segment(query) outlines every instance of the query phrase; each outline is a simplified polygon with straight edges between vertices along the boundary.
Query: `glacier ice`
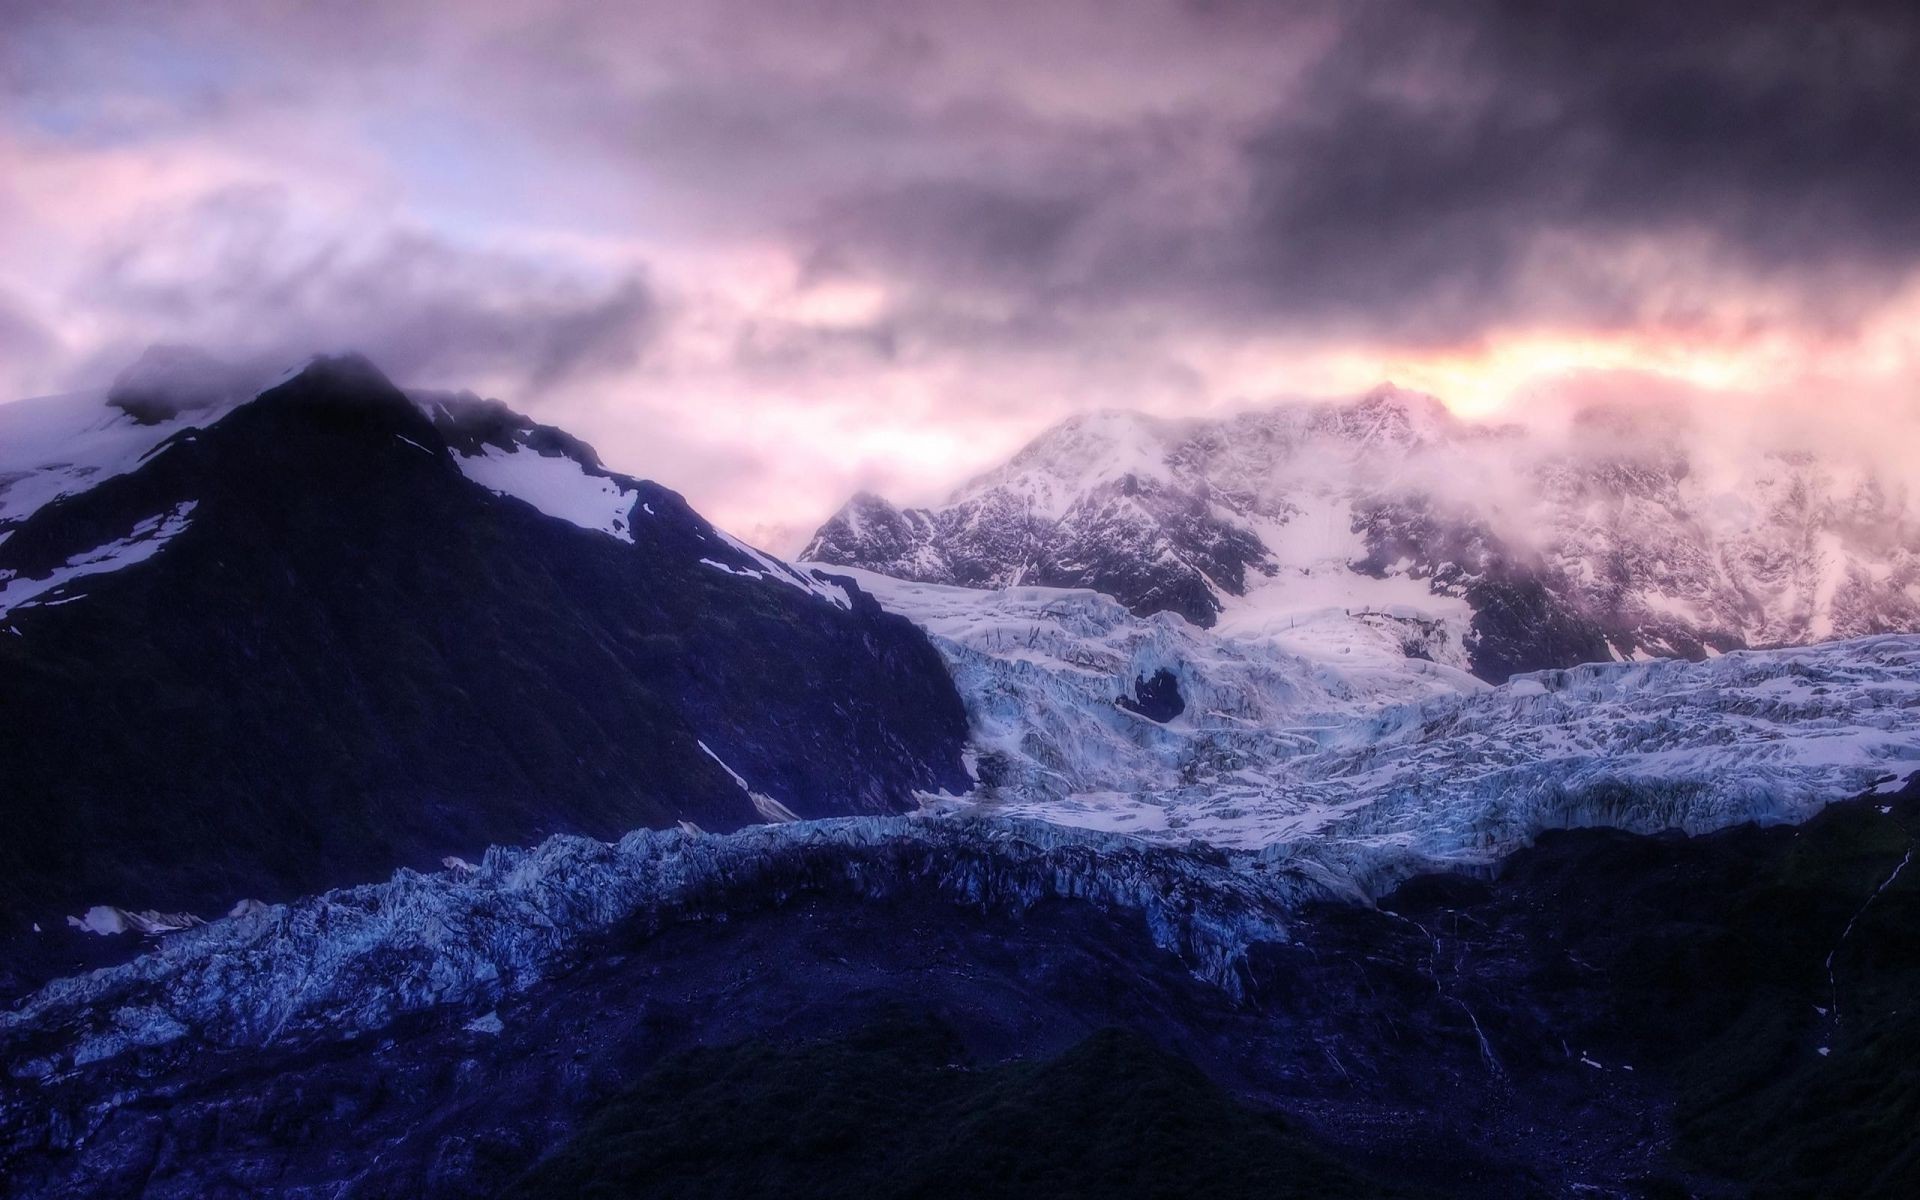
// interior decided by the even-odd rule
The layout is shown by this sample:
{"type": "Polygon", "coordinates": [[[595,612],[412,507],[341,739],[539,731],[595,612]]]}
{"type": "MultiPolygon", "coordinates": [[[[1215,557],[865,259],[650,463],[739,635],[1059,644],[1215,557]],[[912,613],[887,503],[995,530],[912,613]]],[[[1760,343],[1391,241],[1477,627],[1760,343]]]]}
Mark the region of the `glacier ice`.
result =
{"type": "Polygon", "coordinates": [[[1537,672],[1493,688],[1438,663],[1298,656],[1267,639],[1200,630],[1167,613],[1141,619],[1097,592],[1034,588],[985,591],[899,581],[853,571],[861,586],[926,628],[947,660],[967,706],[985,772],[974,800],[999,812],[1177,842],[1195,840],[1301,861],[1347,890],[1368,893],[1420,868],[1482,864],[1518,848],[1544,828],[1601,824],[1648,832],[1673,827],[1696,833],[1750,820],[1797,821],[1823,804],[1920,769],[1920,635],[1890,635],[1790,649],[1734,652],[1699,663],[1663,659],[1537,672]],[[1136,677],[1165,669],[1179,681],[1187,711],[1163,726],[1116,704],[1136,677]]]}
{"type": "Polygon", "coordinates": [[[1112,835],[1035,822],[947,815],[840,819],[753,827],[725,836],[642,830],[611,844],[563,834],[531,849],[493,848],[474,869],[427,874],[402,869],[388,882],[343,889],[290,904],[256,908],[175,934],[131,962],[49,984],[0,1017],[0,1044],[15,1076],[41,1077],[190,1036],[221,1047],[255,1046],[300,1037],[339,1038],[383,1027],[403,1014],[446,1005],[480,1013],[560,968],[592,937],[626,921],[653,926],[780,905],[803,893],[879,898],[908,889],[928,889],[959,904],[1016,912],[1048,898],[1072,898],[1140,915],[1154,943],[1183,957],[1195,974],[1239,996],[1247,947],[1284,939],[1283,908],[1311,886],[1243,856],[1196,855],[1112,835]]]}
{"type": "Polygon", "coordinates": [[[1920,769],[1920,635],[1888,635],[1800,648],[1734,652],[1699,663],[1660,659],[1535,672],[1492,688],[1451,664],[1403,657],[1394,614],[1341,615],[1339,639],[1274,628],[1202,630],[1167,612],[1143,618],[1096,591],[1031,587],[982,590],[902,581],[838,566],[794,584],[845,598],[830,576],[840,574],[928,631],[968,708],[977,786],[967,797],[926,797],[929,811],[912,817],[790,821],[717,837],[692,828],[636,832],[612,844],[562,835],[533,848],[493,848],[480,860],[274,906],[243,902],[227,918],[171,934],[135,961],[49,984],[0,1017],[0,1044],[13,1074],[39,1078],[147,1047],[349,1037],[443,1005],[481,1023],[503,998],[563,969],[605,932],[757,910],[809,894],[871,899],[925,888],[957,904],[1016,910],[1056,897],[1136,915],[1156,945],[1180,956],[1197,975],[1238,997],[1249,946],[1286,938],[1288,914],[1306,898],[1369,900],[1419,870],[1484,867],[1548,829],[1588,825],[1698,833],[1749,820],[1787,822],[1920,769]],[[1182,710],[1162,723],[1120,704],[1140,678],[1172,678],[1182,710]]]}

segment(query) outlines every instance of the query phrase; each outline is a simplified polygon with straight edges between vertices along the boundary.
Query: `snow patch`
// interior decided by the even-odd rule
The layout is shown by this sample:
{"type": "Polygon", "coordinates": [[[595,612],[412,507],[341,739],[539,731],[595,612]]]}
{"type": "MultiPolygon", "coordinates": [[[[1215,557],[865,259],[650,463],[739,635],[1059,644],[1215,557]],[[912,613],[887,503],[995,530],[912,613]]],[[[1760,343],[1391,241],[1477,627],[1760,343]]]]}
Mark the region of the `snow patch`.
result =
{"type": "Polygon", "coordinates": [[[189,913],[146,910],[136,912],[108,905],[97,905],[88,909],[82,917],[66,917],[67,926],[89,933],[105,936],[132,932],[151,936],[179,931],[204,924],[200,918],[189,913]]]}
{"type": "Polygon", "coordinates": [[[545,514],[628,543],[634,542],[628,525],[636,494],[614,478],[590,473],[574,459],[559,455],[543,455],[523,445],[507,452],[489,444],[480,454],[456,456],[456,461],[465,477],[498,494],[521,500],[545,514]]]}
{"type": "Polygon", "coordinates": [[[0,616],[29,604],[55,605],[80,598],[76,596],[42,599],[81,578],[114,572],[150,559],[188,527],[190,517],[199,502],[189,501],[175,506],[166,513],[147,518],[137,523],[126,536],[73,556],[43,577],[25,577],[12,571],[0,570],[0,616]]]}
{"type": "Polygon", "coordinates": [[[463,1026],[467,1031],[488,1036],[496,1036],[504,1031],[504,1023],[495,1009],[470,1020],[463,1026]]]}

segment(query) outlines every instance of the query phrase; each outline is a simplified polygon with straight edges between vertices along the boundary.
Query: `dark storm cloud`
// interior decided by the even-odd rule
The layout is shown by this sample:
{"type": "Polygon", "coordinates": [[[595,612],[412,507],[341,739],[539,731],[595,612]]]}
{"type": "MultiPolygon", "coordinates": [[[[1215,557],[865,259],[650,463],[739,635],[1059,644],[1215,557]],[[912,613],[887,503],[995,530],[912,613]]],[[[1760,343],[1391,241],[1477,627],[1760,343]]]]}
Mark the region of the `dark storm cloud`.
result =
{"type": "MultiPolygon", "coordinates": [[[[1725,267],[1759,281],[1794,274],[1815,300],[1833,278],[1896,277],[1920,259],[1920,220],[1913,175],[1920,147],[1920,8],[1893,4],[1665,3],[1589,4],[1454,0],[1421,6],[1365,6],[1310,80],[1307,108],[1283,111],[1247,148],[1254,186],[1249,232],[1273,302],[1284,310],[1320,305],[1357,318],[1416,322],[1456,336],[1538,298],[1533,273],[1542,234],[1604,244],[1639,237],[1697,240],[1725,267]]],[[[1633,282],[1600,274],[1581,279],[1580,315],[1603,321],[1628,320],[1643,301],[1633,282]]]]}
{"type": "Polygon", "coordinates": [[[410,382],[457,383],[479,378],[506,379],[534,393],[578,376],[616,370],[636,363],[658,330],[662,310],[645,281],[632,273],[593,285],[525,257],[470,250],[423,232],[388,229],[367,237],[330,228],[303,229],[276,189],[229,189],[204,198],[184,211],[128,232],[103,252],[84,285],[95,306],[157,339],[203,342],[231,353],[287,357],[346,348],[362,350],[394,376],[410,382]]]}
{"type": "MultiPolygon", "coordinates": [[[[1338,31],[1304,76],[1276,82],[1266,116],[1249,126],[1204,108],[1100,122],[1031,121],[1015,138],[1021,160],[1049,165],[1014,179],[963,164],[826,198],[810,227],[816,264],[897,276],[930,290],[998,285],[1010,302],[1090,313],[1144,303],[1235,322],[1433,340],[1469,338],[1500,324],[1537,319],[1612,327],[1645,319],[1675,322],[1746,286],[1784,289],[1812,320],[1846,320],[1920,263],[1920,209],[1914,181],[1920,146],[1920,7],[1893,4],[1433,2],[1290,7],[1299,26],[1332,19],[1338,31]]],[[[1288,42],[1284,23],[1267,31],[1277,47],[1288,42]]]]}
{"type": "Polygon", "coordinates": [[[1003,284],[1024,279],[1044,284],[1045,276],[1035,271],[1064,259],[1072,233],[1095,211],[1086,196],[1068,192],[1024,191],[983,185],[965,180],[915,182],[849,198],[817,223],[821,237],[811,269],[822,274],[833,273],[836,255],[858,256],[851,248],[862,241],[885,254],[888,265],[907,274],[944,276],[951,284],[1003,284]]]}
{"type": "Polygon", "coordinates": [[[63,347],[101,336],[360,342],[425,375],[506,368],[538,387],[630,363],[643,345],[678,349],[660,311],[732,312],[700,347],[733,347],[741,371],[960,368],[983,374],[1049,354],[1070,369],[1123,350],[1182,370],[1194,345],[1271,337],[1302,347],[1459,346],[1519,327],[1580,331],[1771,321],[1830,330],[1861,318],[1920,265],[1920,210],[1910,178],[1920,154],[1920,21],[1910,4],[1504,0],[1062,0],[1016,6],[957,0],[661,0],[618,6],[571,0],[399,1],[353,9],[309,1],[29,4],[0,0],[0,282],[28,299],[63,347]],[[75,216],[67,159],[96,166],[104,200],[155,189],[136,231],[75,216]],[[852,280],[883,297],[852,329],[795,316],[794,294],[852,280]],[[266,220],[221,198],[234,180],[277,185],[310,211],[266,220]],[[9,211],[8,168],[52,162],[23,207],[9,211]],[[181,173],[203,194],[198,222],[165,217],[182,199],[181,173]]]}

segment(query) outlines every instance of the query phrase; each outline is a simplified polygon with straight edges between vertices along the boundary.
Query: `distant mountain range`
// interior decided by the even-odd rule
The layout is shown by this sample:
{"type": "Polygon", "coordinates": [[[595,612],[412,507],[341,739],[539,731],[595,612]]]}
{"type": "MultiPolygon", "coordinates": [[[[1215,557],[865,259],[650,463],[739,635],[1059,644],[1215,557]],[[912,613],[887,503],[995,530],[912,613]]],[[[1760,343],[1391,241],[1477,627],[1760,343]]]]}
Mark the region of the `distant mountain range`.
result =
{"type": "Polygon", "coordinates": [[[1568,438],[1460,420],[1430,397],[1385,386],[1353,401],[1287,405],[1219,419],[1169,420],[1113,411],[1068,419],[934,508],[900,508],[873,494],[858,495],[820,529],[800,557],[920,581],[986,588],[1016,584],[1090,588],[1112,595],[1138,615],[1171,611],[1198,625],[1287,637],[1333,613],[1399,624],[1408,655],[1461,665],[1495,683],[1521,671],[1662,654],[1693,658],[1728,650],[1920,628],[1920,523],[1902,491],[1861,466],[1798,452],[1753,453],[1732,467],[1696,461],[1689,432],[1674,414],[1599,408],[1580,413],[1568,438]]]}

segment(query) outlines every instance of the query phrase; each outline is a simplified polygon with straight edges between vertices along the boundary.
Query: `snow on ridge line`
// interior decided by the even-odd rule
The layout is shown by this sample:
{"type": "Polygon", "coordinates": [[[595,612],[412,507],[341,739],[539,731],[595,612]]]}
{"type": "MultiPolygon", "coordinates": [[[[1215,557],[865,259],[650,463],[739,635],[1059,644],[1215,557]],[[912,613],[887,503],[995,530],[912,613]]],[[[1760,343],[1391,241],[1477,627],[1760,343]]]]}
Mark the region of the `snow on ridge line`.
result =
{"type": "MultiPolygon", "coordinates": [[[[573,458],[560,454],[547,455],[522,444],[510,452],[488,444],[478,453],[453,456],[464,476],[498,495],[516,498],[547,515],[633,545],[631,522],[637,509],[654,516],[651,506],[635,504],[640,492],[618,476],[593,473],[573,458]]],[[[759,566],[755,568],[738,568],[706,557],[699,562],[714,569],[752,579],[769,579],[817,597],[848,610],[853,604],[843,589],[815,578],[715,527],[714,532],[724,544],[759,566]]]]}
{"type": "Polygon", "coordinates": [[[747,574],[769,578],[826,600],[843,609],[852,609],[851,598],[842,587],[819,578],[817,572],[778,559],[715,527],[715,531],[723,541],[737,552],[760,564],[761,572],[738,571],[709,560],[701,560],[709,565],[738,574],[747,574]]]}
{"type": "Polygon", "coordinates": [[[105,481],[126,474],[148,461],[163,444],[185,431],[207,428],[261,395],[298,377],[323,356],[309,355],[256,388],[249,383],[242,391],[144,423],[108,400],[112,389],[94,389],[0,403],[0,541],[6,528],[24,521],[52,501],[85,492],[105,481]]]}
{"type": "Polygon", "coordinates": [[[175,506],[166,513],[149,517],[137,523],[127,535],[68,558],[65,563],[39,578],[20,576],[10,571],[0,571],[0,617],[15,609],[35,604],[55,605],[80,597],[44,598],[79,579],[114,572],[151,558],[188,527],[190,516],[197,506],[198,501],[187,501],[175,506]]]}
{"type": "Polygon", "coordinates": [[[35,1056],[9,1055],[15,1078],[39,1078],[139,1049],[194,1037],[221,1046],[263,1045],[290,1037],[344,1038],[384,1026],[403,1014],[439,1007],[482,1012],[547,977],[584,941],[622,922],[643,921],[656,928],[675,920],[778,903],[796,890],[859,896],[894,895],[903,884],[925,887],[955,903],[1019,911],[1047,898],[1076,898],[1141,913],[1154,944],[1181,956],[1196,976],[1242,998],[1241,965],[1250,944],[1286,940],[1282,916],[1293,880],[1118,837],[1014,820],[917,816],[843,818],[747,828],[727,836],[641,829],[612,844],[561,834],[531,849],[493,847],[473,870],[428,874],[402,869],[389,882],[342,889],[288,904],[252,909],[174,934],[131,962],[50,983],[0,1015],[0,1047],[27,1041],[35,1056]]]}

